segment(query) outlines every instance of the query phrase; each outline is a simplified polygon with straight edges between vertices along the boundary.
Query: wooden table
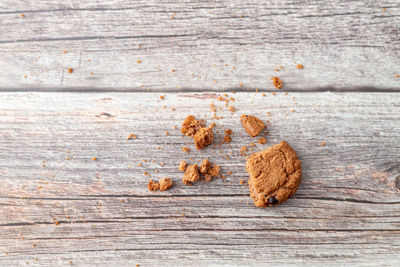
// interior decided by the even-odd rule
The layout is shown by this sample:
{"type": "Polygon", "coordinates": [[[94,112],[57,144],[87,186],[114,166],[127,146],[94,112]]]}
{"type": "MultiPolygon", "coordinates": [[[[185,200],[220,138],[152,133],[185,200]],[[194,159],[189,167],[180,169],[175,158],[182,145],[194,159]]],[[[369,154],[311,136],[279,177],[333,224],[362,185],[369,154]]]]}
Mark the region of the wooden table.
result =
{"type": "Polygon", "coordinates": [[[154,266],[249,266],[302,265],[399,266],[400,262],[400,59],[400,4],[397,0],[331,1],[227,1],[111,0],[107,1],[1,0],[0,9],[0,266],[154,266]],[[248,179],[241,147],[247,145],[251,153],[262,149],[286,139],[297,152],[303,163],[303,178],[297,193],[283,205],[263,209],[254,207],[246,186],[238,181],[248,179]],[[216,123],[218,140],[229,127],[234,132],[231,143],[196,151],[191,140],[180,133],[180,124],[189,113],[216,123]],[[220,165],[226,179],[217,179],[210,183],[200,182],[192,186],[183,186],[178,168],[180,159],[196,162],[206,158],[220,165]],[[270,122],[266,145],[261,145],[243,131],[238,118],[242,113],[255,115],[270,122]],[[147,190],[148,177],[143,172],[149,172],[152,178],[171,177],[175,185],[169,191],[152,193],[147,190]],[[232,114],[218,98],[225,93],[235,99],[229,103],[237,110],[232,114]],[[271,83],[271,76],[279,76],[283,82],[282,90],[276,90],[271,83]],[[212,120],[211,102],[217,107],[218,120],[212,120]],[[191,148],[190,155],[181,150],[185,145],[191,148]],[[126,140],[130,133],[136,134],[138,139],[126,140]],[[297,69],[295,64],[303,64],[305,69],[297,69]]]}

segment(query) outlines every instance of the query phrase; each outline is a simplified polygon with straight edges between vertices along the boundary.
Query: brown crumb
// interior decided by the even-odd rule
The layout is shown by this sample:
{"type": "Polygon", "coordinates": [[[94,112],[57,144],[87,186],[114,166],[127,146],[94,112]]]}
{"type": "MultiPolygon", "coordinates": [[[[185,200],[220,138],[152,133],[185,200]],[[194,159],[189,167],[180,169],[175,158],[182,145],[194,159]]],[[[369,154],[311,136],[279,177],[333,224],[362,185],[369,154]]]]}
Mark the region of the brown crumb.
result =
{"type": "Polygon", "coordinates": [[[266,93],[262,93],[262,96],[265,97],[266,95],[266,93]]]}
{"type": "Polygon", "coordinates": [[[169,189],[172,185],[172,180],[170,178],[166,177],[159,180],[160,190],[160,191],[164,191],[169,189]]]}
{"type": "Polygon", "coordinates": [[[284,92],[285,95],[288,95],[288,92],[284,92]]]}
{"type": "Polygon", "coordinates": [[[324,147],[326,144],[323,140],[321,143],[321,147],[322,145],[324,147]]]}
{"type": "Polygon", "coordinates": [[[227,175],[232,175],[232,173],[233,172],[229,171],[228,170],[227,175]]]}
{"type": "Polygon", "coordinates": [[[197,182],[200,178],[200,176],[198,170],[198,165],[196,164],[192,164],[194,165],[189,165],[186,170],[182,179],[183,183],[187,185],[192,185],[192,183],[197,182]]]}
{"type": "Polygon", "coordinates": [[[190,153],[190,151],[189,147],[182,147],[182,151],[187,152],[185,153],[190,153]]]}
{"type": "Polygon", "coordinates": [[[249,144],[249,146],[254,147],[255,145],[253,142],[249,144]]]}
{"type": "Polygon", "coordinates": [[[97,159],[97,157],[92,157],[91,159],[94,161],[98,160],[97,159]]]}
{"type": "Polygon", "coordinates": [[[168,137],[169,133],[167,130],[165,133],[168,137]]]}
{"type": "Polygon", "coordinates": [[[63,53],[67,53],[67,49],[66,51],[64,48],[63,53]]]}
{"type": "Polygon", "coordinates": [[[25,18],[25,14],[21,14],[19,15],[23,18],[25,18]]]}
{"type": "Polygon", "coordinates": [[[228,129],[224,131],[227,135],[232,135],[233,133],[234,132],[230,129],[228,129]]]}
{"type": "Polygon", "coordinates": [[[275,96],[277,94],[274,92],[271,94],[275,96]]]}
{"type": "Polygon", "coordinates": [[[400,75],[398,74],[396,74],[395,77],[398,78],[400,77],[400,75]]]}
{"type": "Polygon", "coordinates": [[[72,74],[73,72],[73,68],[69,68],[67,69],[68,73],[72,74]]]}
{"type": "Polygon", "coordinates": [[[163,100],[165,97],[165,95],[160,95],[160,99],[163,100]]]}
{"type": "Polygon", "coordinates": [[[276,70],[277,72],[281,70],[277,69],[279,68],[275,68],[275,72],[276,70]]]}
{"type": "Polygon", "coordinates": [[[266,144],[266,139],[264,137],[260,137],[258,140],[258,143],[261,144],[266,144]]]}
{"type": "Polygon", "coordinates": [[[174,72],[177,70],[173,69],[170,71],[174,72]]]}
{"type": "Polygon", "coordinates": [[[235,112],[235,108],[233,106],[229,106],[228,109],[230,112],[235,112]]]}
{"type": "Polygon", "coordinates": [[[211,165],[210,161],[208,159],[204,159],[206,160],[203,160],[201,164],[200,163],[199,172],[204,175],[205,174],[206,174],[209,169],[210,169],[211,165]]]}
{"type": "Polygon", "coordinates": [[[59,221],[57,221],[53,224],[58,225],[59,225],[59,221]]]}
{"type": "Polygon", "coordinates": [[[193,138],[195,145],[198,150],[202,149],[202,148],[211,144],[213,140],[213,130],[212,132],[213,125],[210,126],[205,128],[201,128],[201,129],[197,131],[193,138]]]}
{"type": "Polygon", "coordinates": [[[185,172],[188,165],[189,164],[185,161],[181,161],[179,167],[178,166],[179,171],[184,172],[185,172]]]}
{"type": "Polygon", "coordinates": [[[241,183],[239,184],[243,184],[241,185],[245,184],[245,182],[242,178],[239,182],[241,183]]]}
{"type": "Polygon", "coordinates": [[[142,163],[138,163],[137,166],[140,167],[142,166],[142,163]]]}
{"type": "Polygon", "coordinates": [[[158,182],[154,182],[151,178],[148,183],[148,190],[151,191],[156,191],[160,189],[160,184],[158,182]]]}
{"type": "Polygon", "coordinates": [[[247,147],[246,146],[242,146],[241,149],[241,151],[247,151],[247,147]]]}
{"type": "Polygon", "coordinates": [[[134,134],[129,134],[127,138],[127,140],[135,139],[138,137],[134,134]]]}
{"type": "Polygon", "coordinates": [[[139,64],[143,62],[141,60],[137,60],[138,65],[139,64]]]}
{"type": "Polygon", "coordinates": [[[193,116],[191,115],[189,116],[188,116],[182,124],[181,132],[185,135],[191,137],[193,137],[196,133],[198,131],[205,126],[193,116]]]}
{"type": "Polygon", "coordinates": [[[224,136],[224,140],[226,143],[230,143],[232,139],[231,136],[227,135],[224,136]]]}
{"type": "Polygon", "coordinates": [[[242,116],[241,114],[240,120],[244,129],[251,137],[254,137],[260,134],[266,127],[264,123],[261,120],[254,116],[248,115],[243,114],[242,116]]]}
{"type": "Polygon", "coordinates": [[[275,88],[280,89],[281,89],[282,85],[282,82],[280,78],[275,76],[273,77],[272,78],[272,82],[275,87],[275,88]]]}
{"type": "Polygon", "coordinates": [[[241,83],[240,82],[239,87],[243,87],[243,83],[241,83]]]}
{"type": "Polygon", "coordinates": [[[211,182],[212,180],[212,176],[209,174],[205,174],[204,177],[206,182],[211,182]]]}
{"type": "Polygon", "coordinates": [[[302,69],[305,67],[301,64],[297,64],[296,67],[298,69],[302,69]]]}
{"type": "Polygon", "coordinates": [[[208,170],[207,174],[211,175],[213,177],[218,177],[220,173],[220,167],[218,165],[214,165],[208,170]]]}

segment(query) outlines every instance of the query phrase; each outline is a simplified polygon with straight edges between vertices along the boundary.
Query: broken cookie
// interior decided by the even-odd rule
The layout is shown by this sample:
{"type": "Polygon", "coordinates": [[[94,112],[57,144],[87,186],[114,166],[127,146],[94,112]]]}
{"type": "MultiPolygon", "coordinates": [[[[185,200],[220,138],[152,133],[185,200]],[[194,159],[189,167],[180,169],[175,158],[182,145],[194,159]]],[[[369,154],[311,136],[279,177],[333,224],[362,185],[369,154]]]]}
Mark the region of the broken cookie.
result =
{"type": "Polygon", "coordinates": [[[246,168],[250,176],[249,181],[249,187],[250,195],[254,200],[255,206],[260,207],[270,206],[282,203],[285,201],[296,192],[302,176],[301,162],[298,158],[295,152],[285,140],[280,143],[270,147],[262,151],[254,153],[247,159],[246,168]]]}
{"type": "Polygon", "coordinates": [[[241,123],[246,132],[252,137],[254,137],[260,134],[266,127],[266,126],[261,120],[254,116],[242,114],[240,118],[241,123]]]}

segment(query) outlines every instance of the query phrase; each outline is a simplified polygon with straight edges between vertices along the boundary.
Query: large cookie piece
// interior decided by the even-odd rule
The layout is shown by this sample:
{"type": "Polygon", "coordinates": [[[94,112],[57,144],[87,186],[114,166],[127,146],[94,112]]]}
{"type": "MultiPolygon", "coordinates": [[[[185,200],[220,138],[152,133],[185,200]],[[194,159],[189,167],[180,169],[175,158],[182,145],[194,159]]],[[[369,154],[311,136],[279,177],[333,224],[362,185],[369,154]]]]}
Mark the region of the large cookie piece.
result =
{"type": "Polygon", "coordinates": [[[249,181],[249,187],[250,195],[254,200],[254,204],[258,207],[263,207],[275,205],[282,203],[295,193],[300,182],[302,173],[301,166],[301,162],[298,158],[295,152],[285,140],[280,143],[270,147],[262,151],[254,153],[247,159],[246,169],[250,176],[249,181]]]}

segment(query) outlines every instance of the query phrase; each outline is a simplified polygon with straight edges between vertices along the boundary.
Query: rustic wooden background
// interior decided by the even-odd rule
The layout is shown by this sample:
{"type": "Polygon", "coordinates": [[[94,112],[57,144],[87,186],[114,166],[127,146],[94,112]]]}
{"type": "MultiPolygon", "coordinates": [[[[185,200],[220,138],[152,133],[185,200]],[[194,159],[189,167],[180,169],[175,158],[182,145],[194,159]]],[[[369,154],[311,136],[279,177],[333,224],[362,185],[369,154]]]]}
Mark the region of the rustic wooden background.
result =
{"type": "Polygon", "coordinates": [[[398,0],[380,1],[309,1],[220,1],[112,0],[106,1],[0,0],[0,266],[186,266],[342,265],[361,266],[398,266],[400,262],[400,63],[400,4],[398,0]],[[287,139],[303,161],[303,178],[297,194],[279,207],[262,209],[254,207],[246,186],[238,182],[246,179],[245,158],[240,152],[241,146],[257,141],[246,135],[240,125],[239,116],[246,112],[270,121],[268,144],[249,147],[250,153],[287,139]],[[196,151],[190,139],[182,136],[178,128],[186,116],[190,114],[212,121],[211,102],[217,107],[217,138],[221,139],[223,130],[230,128],[234,132],[231,143],[196,151]],[[177,167],[180,161],[191,157],[195,163],[207,157],[220,165],[226,178],[184,187],[177,167]],[[148,177],[143,172],[147,172],[154,178],[171,177],[175,185],[168,192],[147,192],[148,177]],[[229,102],[236,110],[233,114],[216,98],[225,93],[236,100],[229,102]],[[283,88],[277,92],[269,79],[277,75],[283,80],[283,88]],[[192,148],[189,155],[181,150],[183,145],[192,148]],[[136,140],[125,140],[130,133],[138,135],[136,140]],[[297,63],[303,64],[305,69],[296,69],[297,63]]]}

